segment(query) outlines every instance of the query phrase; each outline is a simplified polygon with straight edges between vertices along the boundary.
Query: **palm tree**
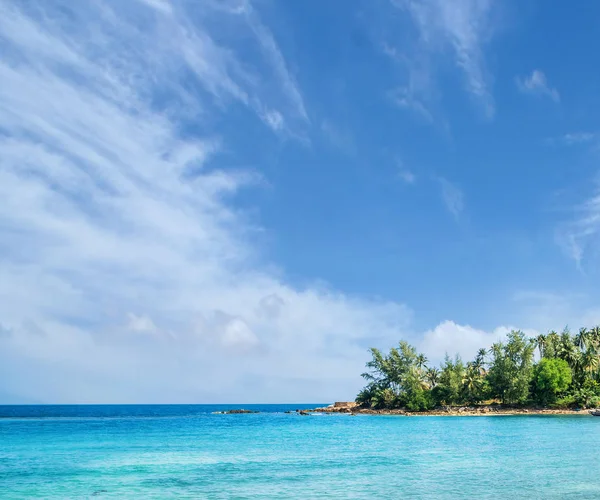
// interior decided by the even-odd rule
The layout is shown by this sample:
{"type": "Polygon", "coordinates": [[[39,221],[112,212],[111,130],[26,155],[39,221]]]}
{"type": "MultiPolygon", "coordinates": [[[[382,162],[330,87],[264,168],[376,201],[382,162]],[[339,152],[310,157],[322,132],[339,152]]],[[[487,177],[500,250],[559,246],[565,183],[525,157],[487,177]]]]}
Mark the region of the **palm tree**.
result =
{"type": "Polygon", "coordinates": [[[544,356],[544,350],[546,346],[546,342],[547,340],[546,335],[542,334],[539,334],[535,339],[535,344],[539,351],[540,357],[541,358],[545,357],[544,356]]]}
{"type": "Polygon", "coordinates": [[[483,383],[483,379],[479,370],[475,364],[470,364],[464,376],[463,382],[465,391],[466,391],[468,399],[472,401],[477,400],[483,383]]]}
{"type": "Polygon", "coordinates": [[[557,353],[558,357],[568,362],[571,368],[575,368],[580,355],[580,352],[574,342],[569,333],[565,330],[560,336],[557,353]]]}
{"type": "Polygon", "coordinates": [[[478,370],[482,375],[486,373],[485,366],[485,360],[487,353],[486,349],[484,348],[480,348],[477,353],[474,361],[473,364],[478,370]]]}
{"type": "Polygon", "coordinates": [[[558,355],[558,351],[560,339],[559,335],[556,331],[552,331],[546,335],[546,339],[544,345],[544,355],[547,357],[555,357],[558,355]]]}
{"type": "Polygon", "coordinates": [[[437,368],[433,367],[427,369],[425,375],[425,379],[429,385],[430,388],[434,388],[438,383],[439,382],[440,372],[437,368]]]}
{"type": "Polygon", "coordinates": [[[581,351],[585,351],[590,339],[590,333],[585,327],[580,329],[578,334],[575,335],[574,341],[581,351]]]}
{"type": "Polygon", "coordinates": [[[579,366],[579,362],[581,358],[581,352],[573,342],[570,337],[563,336],[560,343],[558,355],[567,362],[573,371],[575,372],[579,366]]]}
{"type": "Polygon", "coordinates": [[[585,373],[590,374],[597,373],[599,366],[600,361],[598,356],[592,349],[588,349],[583,355],[581,361],[581,366],[585,373]]]}
{"type": "Polygon", "coordinates": [[[596,326],[589,331],[589,342],[597,351],[600,347],[600,326],[596,326]]]}
{"type": "Polygon", "coordinates": [[[423,388],[426,389],[427,385],[425,373],[427,367],[426,365],[428,361],[424,354],[418,354],[415,359],[415,365],[417,378],[418,378],[423,388]]]}

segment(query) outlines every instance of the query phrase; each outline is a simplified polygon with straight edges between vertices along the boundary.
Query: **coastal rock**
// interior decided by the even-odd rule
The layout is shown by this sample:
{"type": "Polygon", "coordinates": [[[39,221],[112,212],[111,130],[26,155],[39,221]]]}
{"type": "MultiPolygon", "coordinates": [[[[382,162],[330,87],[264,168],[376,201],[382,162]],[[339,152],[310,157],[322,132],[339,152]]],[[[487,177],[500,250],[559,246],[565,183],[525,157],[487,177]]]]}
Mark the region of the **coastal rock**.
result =
{"type": "Polygon", "coordinates": [[[355,402],[337,402],[333,403],[333,408],[344,409],[351,409],[356,407],[359,405],[355,402]]]}
{"type": "Polygon", "coordinates": [[[223,414],[252,414],[259,413],[258,411],[243,409],[234,409],[230,410],[223,412],[223,414]]]}

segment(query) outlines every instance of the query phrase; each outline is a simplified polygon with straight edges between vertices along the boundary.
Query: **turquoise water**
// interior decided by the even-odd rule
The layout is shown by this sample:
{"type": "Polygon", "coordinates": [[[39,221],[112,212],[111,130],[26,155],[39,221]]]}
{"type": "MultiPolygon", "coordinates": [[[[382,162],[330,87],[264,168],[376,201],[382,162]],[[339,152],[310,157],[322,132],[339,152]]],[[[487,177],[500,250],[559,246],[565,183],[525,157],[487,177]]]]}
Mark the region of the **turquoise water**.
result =
{"type": "Polygon", "coordinates": [[[314,498],[546,498],[600,498],[600,418],[585,416],[432,417],[404,417],[325,415],[306,417],[282,412],[314,404],[256,406],[260,414],[226,415],[211,414],[225,406],[154,406],[0,407],[0,498],[204,498],[215,499],[314,498]]]}

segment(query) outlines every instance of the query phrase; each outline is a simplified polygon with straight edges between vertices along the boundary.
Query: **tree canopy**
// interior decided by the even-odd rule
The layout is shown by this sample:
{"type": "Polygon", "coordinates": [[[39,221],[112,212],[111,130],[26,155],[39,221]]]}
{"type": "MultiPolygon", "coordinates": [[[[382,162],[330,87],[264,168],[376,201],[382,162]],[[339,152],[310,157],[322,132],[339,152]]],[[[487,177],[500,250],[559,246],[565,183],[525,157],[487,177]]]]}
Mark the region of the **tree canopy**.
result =
{"type": "Polygon", "coordinates": [[[374,408],[405,408],[412,411],[428,410],[438,406],[451,405],[480,404],[484,402],[497,402],[509,405],[553,405],[559,407],[587,407],[600,405],[600,326],[592,329],[583,328],[574,336],[566,329],[560,334],[554,331],[530,339],[521,331],[510,331],[505,341],[494,343],[490,349],[480,349],[474,359],[465,363],[458,355],[446,357],[439,367],[429,365],[428,359],[407,342],[402,341],[386,353],[374,348],[370,349],[371,359],[366,365],[367,369],[363,376],[367,383],[356,399],[358,403],[374,408]]]}

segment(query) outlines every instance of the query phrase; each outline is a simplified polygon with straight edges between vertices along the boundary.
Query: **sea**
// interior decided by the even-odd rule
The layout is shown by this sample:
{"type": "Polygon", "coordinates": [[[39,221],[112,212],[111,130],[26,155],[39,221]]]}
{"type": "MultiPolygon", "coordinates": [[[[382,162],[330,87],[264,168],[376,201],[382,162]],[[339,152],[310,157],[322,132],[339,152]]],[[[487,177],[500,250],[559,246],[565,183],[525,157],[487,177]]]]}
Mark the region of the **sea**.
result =
{"type": "Polygon", "coordinates": [[[288,405],[196,405],[0,406],[0,498],[5,499],[109,499],[158,499],[181,498],[206,499],[299,499],[324,498],[449,499],[469,498],[520,499],[600,499],[600,418],[584,414],[572,416],[484,416],[462,417],[344,415],[320,414],[303,417],[294,410],[321,406],[314,403],[288,405]],[[261,412],[250,414],[217,414],[237,407],[261,412]]]}

